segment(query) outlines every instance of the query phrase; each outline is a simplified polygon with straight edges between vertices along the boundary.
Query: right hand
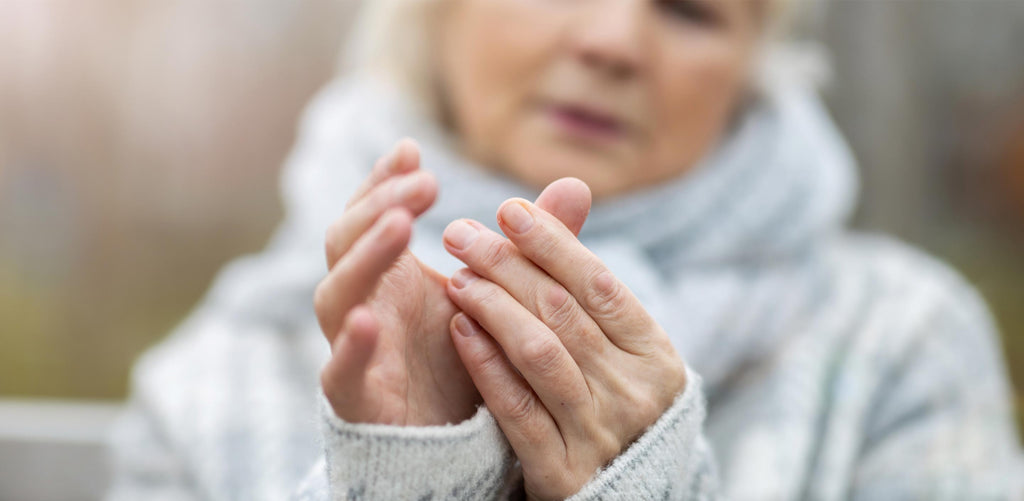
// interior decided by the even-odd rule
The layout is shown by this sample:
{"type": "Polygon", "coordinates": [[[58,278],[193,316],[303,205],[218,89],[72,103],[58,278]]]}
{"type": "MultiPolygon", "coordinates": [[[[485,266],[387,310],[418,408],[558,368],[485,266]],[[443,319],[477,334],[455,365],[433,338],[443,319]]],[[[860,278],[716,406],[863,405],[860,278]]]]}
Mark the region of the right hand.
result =
{"type": "Polygon", "coordinates": [[[332,347],[332,356],[320,374],[323,389],[336,414],[346,421],[411,426],[424,426],[460,422],[472,416],[481,399],[455,351],[449,335],[449,321],[458,310],[446,295],[447,278],[418,260],[407,248],[414,220],[434,203],[438,190],[435,178],[419,168],[419,151],[414,142],[405,139],[390,154],[377,162],[368,178],[351,199],[342,215],[327,230],[325,250],[329,272],[316,289],[314,304],[321,329],[332,347]]]}

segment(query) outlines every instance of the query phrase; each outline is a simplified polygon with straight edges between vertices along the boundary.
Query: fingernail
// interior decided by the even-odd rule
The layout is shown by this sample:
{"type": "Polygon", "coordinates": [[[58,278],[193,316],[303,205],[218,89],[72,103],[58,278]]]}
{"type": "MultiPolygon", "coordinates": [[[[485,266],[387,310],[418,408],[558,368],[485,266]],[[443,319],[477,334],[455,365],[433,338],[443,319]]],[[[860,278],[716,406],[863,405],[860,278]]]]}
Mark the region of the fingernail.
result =
{"type": "Polygon", "coordinates": [[[414,195],[419,185],[419,180],[416,176],[408,175],[399,180],[395,189],[396,196],[398,200],[408,200],[414,195]]]}
{"type": "Polygon", "coordinates": [[[447,243],[458,250],[462,250],[468,248],[478,236],[479,232],[477,229],[464,220],[457,220],[450,224],[444,233],[444,238],[447,243]]]}
{"type": "Polygon", "coordinates": [[[456,272],[451,278],[451,282],[455,288],[459,289],[463,288],[477,278],[476,275],[467,269],[461,269],[456,272]]]}
{"type": "Polygon", "coordinates": [[[456,314],[455,323],[456,332],[465,337],[469,337],[476,334],[477,330],[470,319],[463,313],[456,314]]]}
{"type": "Polygon", "coordinates": [[[502,220],[505,225],[514,232],[518,233],[522,233],[530,229],[534,221],[533,217],[520,202],[507,203],[502,210],[501,215],[502,220]]]}

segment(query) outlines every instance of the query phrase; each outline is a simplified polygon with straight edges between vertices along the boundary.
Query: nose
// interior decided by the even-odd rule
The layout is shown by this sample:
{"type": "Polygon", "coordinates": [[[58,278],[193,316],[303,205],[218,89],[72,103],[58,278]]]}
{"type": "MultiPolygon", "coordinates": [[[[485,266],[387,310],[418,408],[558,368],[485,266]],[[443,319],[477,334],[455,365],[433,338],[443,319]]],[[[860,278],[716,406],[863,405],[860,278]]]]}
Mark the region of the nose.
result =
{"type": "Polygon", "coordinates": [[[648,0],[597,0],[588,2],[582,15],[578,17],[570,36],[570,42],[574,55],[585,65],[616,79],[627,79],[635,75],[641,68],[643,53],[644,24],[648,0]]]}

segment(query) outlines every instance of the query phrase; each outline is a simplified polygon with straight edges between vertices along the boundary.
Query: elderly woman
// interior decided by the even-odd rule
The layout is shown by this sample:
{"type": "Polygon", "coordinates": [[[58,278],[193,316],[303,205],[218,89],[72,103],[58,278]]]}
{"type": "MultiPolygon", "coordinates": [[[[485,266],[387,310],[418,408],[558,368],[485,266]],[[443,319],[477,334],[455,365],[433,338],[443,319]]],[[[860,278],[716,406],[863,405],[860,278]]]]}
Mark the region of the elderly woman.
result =
{"type": "Polygon", "coordinates": [[[779,67],[770,59],[782,3],[769,0],[376,0],[367,3],[352,46],[352,66],[312,103],[284,177],[287,218],[264,253],[228,265],[203,303],[167,341],[144,356],[135,372],[131,409],[118,426],[115,499],[703,499],[1007,499],[1021,495],[1018,453],[1003,365],[990,319],[977,294],[944,265],[889,239],[844,231],[856,189],[853,161],[814,93],[797,79],[765,78],[779,67]]]}

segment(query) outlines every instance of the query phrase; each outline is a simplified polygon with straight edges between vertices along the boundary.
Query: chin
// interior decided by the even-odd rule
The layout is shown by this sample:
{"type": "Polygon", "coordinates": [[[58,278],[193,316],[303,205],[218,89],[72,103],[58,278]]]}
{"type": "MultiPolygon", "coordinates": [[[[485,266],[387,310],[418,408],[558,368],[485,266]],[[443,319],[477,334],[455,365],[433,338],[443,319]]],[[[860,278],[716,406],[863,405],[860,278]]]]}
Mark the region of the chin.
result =
{"type": "Polygon", "coordinates": [[[632,188],[637,179],[635,167],[624,161],[619,156],[561,142],[546,142],[546,144],[520,145],[511,145],[510,150],[514,153],[508,157],[510,161],[506,165],[507,172],[524,183],[539,190],[558,179],[566,177],[575,177],[585,182],[590,188],[594,197],[598,198],[617,194],[632,188]]]}

